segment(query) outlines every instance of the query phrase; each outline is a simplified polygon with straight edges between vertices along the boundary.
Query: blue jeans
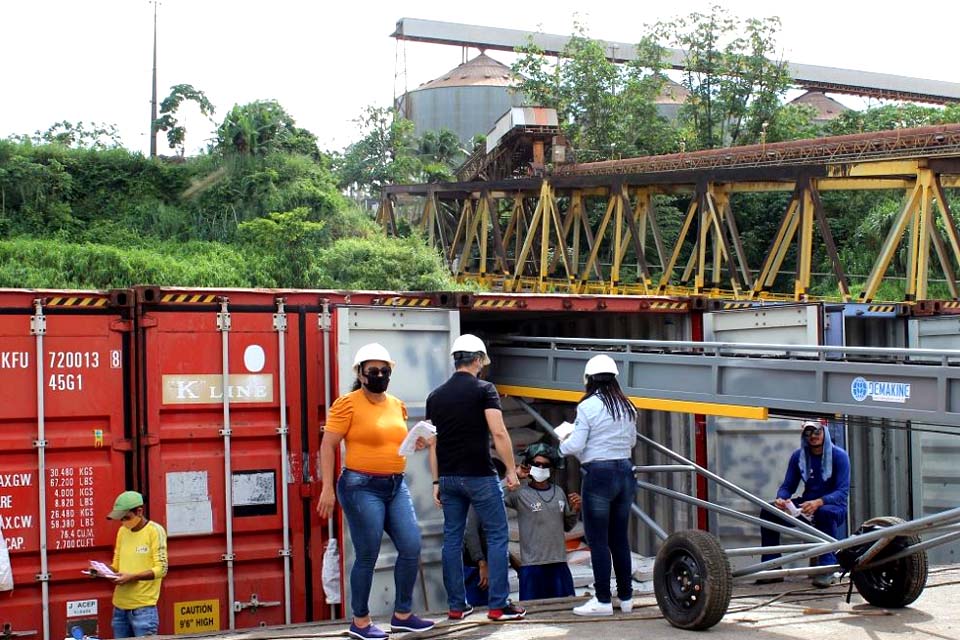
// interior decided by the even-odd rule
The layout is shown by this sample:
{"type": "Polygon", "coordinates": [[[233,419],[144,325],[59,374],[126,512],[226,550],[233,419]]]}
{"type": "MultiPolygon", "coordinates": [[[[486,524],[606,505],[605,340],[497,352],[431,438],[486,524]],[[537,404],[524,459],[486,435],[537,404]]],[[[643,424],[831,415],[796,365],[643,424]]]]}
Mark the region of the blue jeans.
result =
{"type": "Polygon", "coordinates": [[[629,523],[632,506],[635,500],[636,484],[630,459],[588,462],[580,466],[583,477],[581,490],[584,530],[590,550],[597,599],[603,603],[611,602],[610,578],[612,557],[612,567],[616,577],[618,597],[624,599],[632,598],[632,560],[629,539],[629,523]]]}
{"type": "MultiPolygon", "coordinates": [[[[843,525],[846,519],[846,509],[839,506],[826,504],[815,510],[812,524],[818,530],[836,539],[843,538],[843,525]]],[[[780,545],[781,537],[780,532],[762,527],[761,532],[762,546],[767,547],[780,545]]],[[[786,513],[780,518],[766,510],[762,510],[760,516],[763,520],[792,527],[796,519],[786,513]]],[[[818,565],[823,566],[837,564],[837,558],[835,553],[831,552],[819,556],[818,565]]],[[[761,555],[761,562],[781,557],[779,553],[761,555]]],[[[798,507],[802,500],[798,498],[792,498],[793,503],[798,507]]]]}
{"type": "Polygon", "coordinates": [[[344,469],[337,483],[337,496],[346,517],[355,552],[355,557],[350,576],[351,605],[354,617],[361,618],[369,615],[368,601],[384,531],[388,534],[397,550],[394,572],[395,588],[395,613],[409,613],[412,609],[413,591],[418,573],[421,536],[410,494],[402,474],[378,476],[344,469]]]}
{"type": "Polygon", "coordinates": [[[111,620],[114,638],[143,637],[157,634],[159,622],[158,611],[156,605],[129,610],[114,607],[112,621],[111,620]]]}
{"type": "Polygon", "coordinates": [[[444,528],[442,552],[443,582],[448,596],[449,610],[462,612],[466,607],[463,562],[462,553],[464,532],[468,509],[473,504],[482,526],[487,545],[489,608],[497,610],[506,606],[509,593],[508,574],[508,528],[502,488],[498,477],[493,474],[489,476],[441,476],[439,486],[444,518],[444,528]]]}

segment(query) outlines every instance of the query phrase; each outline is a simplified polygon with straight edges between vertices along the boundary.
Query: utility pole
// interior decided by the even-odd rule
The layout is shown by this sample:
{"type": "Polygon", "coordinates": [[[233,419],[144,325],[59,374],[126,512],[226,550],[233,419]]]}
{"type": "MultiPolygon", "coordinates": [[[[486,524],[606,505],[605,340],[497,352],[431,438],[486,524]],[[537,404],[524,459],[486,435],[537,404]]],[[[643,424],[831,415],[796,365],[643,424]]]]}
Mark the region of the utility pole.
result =
{"type": "Polygon", "coordinates": [[[158,0],[151,0],[154,6],[153,25],[153,54],[152,77],[151,119],[150,120],[150,158],[157,158],[156,126],[157,112],[157,10],[158,0]]]}

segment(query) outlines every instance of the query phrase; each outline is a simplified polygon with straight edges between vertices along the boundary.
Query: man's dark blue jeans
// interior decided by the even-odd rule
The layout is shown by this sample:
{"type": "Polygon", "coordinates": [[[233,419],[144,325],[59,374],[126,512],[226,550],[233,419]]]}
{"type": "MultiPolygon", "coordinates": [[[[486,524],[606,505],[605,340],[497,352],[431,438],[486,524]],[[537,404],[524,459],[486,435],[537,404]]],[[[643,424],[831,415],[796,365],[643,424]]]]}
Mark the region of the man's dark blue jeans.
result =
{"type": "Polygon", "coordinates": [[[440,476],[440,495],[444,516],[444,528],[442,558],[444,584],[448,597],[449,611],[462,611],[466,609],[463,561],[463,540],[468,509],[473,504],[482,526],[487,545],[489,608],[494,609],[505,608],[509,594],[508,571],[508,528],[502,490],[498,476],[492,473],[488,476],[440,476]]]}

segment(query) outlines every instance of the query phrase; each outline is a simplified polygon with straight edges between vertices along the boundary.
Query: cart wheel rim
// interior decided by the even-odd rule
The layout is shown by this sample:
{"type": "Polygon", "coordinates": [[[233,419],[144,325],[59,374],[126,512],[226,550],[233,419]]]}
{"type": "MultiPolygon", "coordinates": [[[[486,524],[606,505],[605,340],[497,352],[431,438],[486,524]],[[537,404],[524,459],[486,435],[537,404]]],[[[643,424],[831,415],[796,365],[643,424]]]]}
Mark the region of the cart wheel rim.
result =
{"type": "Polygon", "coordinates": [[[704,577],[702,568],[697,560],[686,552],[678,551],[668,558],[664,577],[667,597],[676,605],[688,610],[692,610],[700,606],[703,599],[704,577]]]}
{"type": "Polygon", "coordinates": [[[887,565],[863,572],[864,576],[873,588],[879,591],[890,592],[898,588],[900,583],[896,578],[903,570],[899,561],[892,564],[887,565]]]}

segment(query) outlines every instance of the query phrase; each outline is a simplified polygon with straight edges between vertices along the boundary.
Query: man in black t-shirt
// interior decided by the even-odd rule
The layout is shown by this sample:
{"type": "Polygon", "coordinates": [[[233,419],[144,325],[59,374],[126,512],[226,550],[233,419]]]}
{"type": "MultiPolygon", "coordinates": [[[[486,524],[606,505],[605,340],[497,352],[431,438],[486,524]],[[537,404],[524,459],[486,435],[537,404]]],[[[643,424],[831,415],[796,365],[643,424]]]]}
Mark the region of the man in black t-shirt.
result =
{"type": "Polygon", "coordinates": [[[437,436],[431,444],[431,466],[434,478],[434,499],[444,512],[444,531],[442,557],[444,585],[448,595],[449,619],[460,620],[473,611],[465,600],[462,552],[467,512],[472,505],[479,518],[486,540],[489,577],[489,620],[512,620],[524,617],[524,609],[508,602],[508,529],[502,489],[490,455],[490,438],[507,470],[505,481],[510,491],[519,487],[512,444],[503,419],[499,396],[493,384],[479,379],[479,372],[490,363],[484,343],[474,335],[465,334],[456,339],[451,350],[455,368],[454,374],[427,397],[426,417],[437,428],[437,436]]]}

